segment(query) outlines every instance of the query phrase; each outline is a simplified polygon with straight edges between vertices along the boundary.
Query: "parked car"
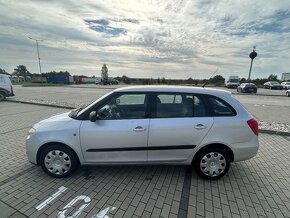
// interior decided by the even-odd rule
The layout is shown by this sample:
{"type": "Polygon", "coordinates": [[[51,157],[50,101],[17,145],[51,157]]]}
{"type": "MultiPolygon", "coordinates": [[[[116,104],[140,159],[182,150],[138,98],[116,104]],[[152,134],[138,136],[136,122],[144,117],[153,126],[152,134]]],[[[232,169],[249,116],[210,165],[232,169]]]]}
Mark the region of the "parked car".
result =
{"type": "Polygon", "coordinates": [[[257,93],[257,86],[253,83],[242,83],[239,87],[238,85],[237,92],[246,93],[257,93]]]}
{"type": "Polygon", "coordinates": [[[267,89],[277,89],[282,90],[283,88],[283,86],[279,83],[275,81],[271,81],[264,83],[264,88],[267,89]]]}
{"type": "Polygon", "coordinates": [[[40,165],[47,174],[54,177],[66,177],[75,171],[78,165],[107,164],[181,164],[188,165],[193,164],[199,174],[208,179],[217,179],[225,175],[229,169],[231,162],[246,160],[255,156],[259,148],[258,135],[258,123],[250,113],[227,91],[205,88],[199,88],[175,86],[136,86],[132,87],[120,88],[107,94],[86,107],[51,117],[36,124],[30,129],[26,142],[27,155],[30,162],[40,165]]]}
{"type": "Polygon", "coordinates": [[[284,90],[285,88],[286,90],[290,89],[290,82],[282,82],[281,84],[284,90]]]}
{"type": "Polygon", "coordinates": [[[290,97],[290,90],[289,88],[286,92],[286,96],[290,97]]]}
{"type": "Polygon", "coordinates": [[[0,101],[2,101],[6,99],[6,97],[14,96],[13,87],[8,75],[2,74],[0,74],[0,101]]]}

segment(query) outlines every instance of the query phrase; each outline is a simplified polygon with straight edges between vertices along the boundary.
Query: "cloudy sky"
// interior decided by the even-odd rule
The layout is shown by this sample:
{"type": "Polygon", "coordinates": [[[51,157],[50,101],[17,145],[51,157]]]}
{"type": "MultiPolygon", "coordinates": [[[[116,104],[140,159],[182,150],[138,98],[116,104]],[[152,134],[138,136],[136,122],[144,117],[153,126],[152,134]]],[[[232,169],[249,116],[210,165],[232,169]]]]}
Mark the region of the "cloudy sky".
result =
{"type": "Polygon", "coordinates": [[[101,65],[105,62],[108,66],[110,76],[148,77],[184,78],[207,78],[218,68],[218,73],[226,77],[230,75],[239,75],[247,78],[250,62],[249,54],[256,45],[258,56],[254,61],[252,77],[265,77],[272,73],[277,74],[279,78],[283,72],[290,72],[290,0],[284,0],[179,0],[133,0],[129,1],[121,0],[21,0],[0,0],[0,67],[11,73],[16,66],[21,64],[26,66],[31,73],[39,73],[35,42],[27,38],[30,37],[43,40],[39,42],[40,54],[43,72],[65,70],[74,74],[93,75],[100,76],[101,65]]]}

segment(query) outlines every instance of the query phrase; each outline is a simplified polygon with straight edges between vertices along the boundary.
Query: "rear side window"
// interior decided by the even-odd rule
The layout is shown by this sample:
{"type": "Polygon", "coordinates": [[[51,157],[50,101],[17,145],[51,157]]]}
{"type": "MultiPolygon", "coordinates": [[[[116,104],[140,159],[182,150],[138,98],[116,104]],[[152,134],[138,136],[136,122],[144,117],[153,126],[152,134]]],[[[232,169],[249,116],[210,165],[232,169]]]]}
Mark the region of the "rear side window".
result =
{"type": "Polygon", "coordinates": [[[213,113],[213,116],[234,116],[236,115],[236,111],[227,103],[223,100],[219,98],[211,96],[209,96],[208,99],[208,101],[213,113]]]}
{"type": "Polygon", "coordinates": [[[200,96],[189,94],[181,94],[169,93],[167,94],[157,94],[156,97],[156,118],[164,118],[197,117],[204,117],[208,115],[208,112],[203,100],[200,96]]]}

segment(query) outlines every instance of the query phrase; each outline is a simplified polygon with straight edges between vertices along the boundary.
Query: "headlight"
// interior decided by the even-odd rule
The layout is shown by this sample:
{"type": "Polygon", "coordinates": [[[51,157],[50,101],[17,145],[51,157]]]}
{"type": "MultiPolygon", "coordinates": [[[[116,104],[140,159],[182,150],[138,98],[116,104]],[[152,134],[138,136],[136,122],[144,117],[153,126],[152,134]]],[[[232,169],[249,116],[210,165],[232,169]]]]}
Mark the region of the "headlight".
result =
{"type": "Polygon", "coordinates": [[[28,133],[30,134],[28,135],[32,135],[37,131],[33,128],[31,128],[28,133]]]}

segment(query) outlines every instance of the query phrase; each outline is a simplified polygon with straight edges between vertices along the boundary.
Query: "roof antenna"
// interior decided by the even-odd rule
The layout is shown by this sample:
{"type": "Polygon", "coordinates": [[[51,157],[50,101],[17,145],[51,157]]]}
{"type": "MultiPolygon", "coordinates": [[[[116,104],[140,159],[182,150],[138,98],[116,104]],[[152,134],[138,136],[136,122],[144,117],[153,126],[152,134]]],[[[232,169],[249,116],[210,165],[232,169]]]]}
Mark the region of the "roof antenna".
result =
{"type": "Polygon", "coordinates": [[[214,72],[209,79],[209,80],[206,81],[205,82],[202,86],[203,89],[207,83],[207,81],[208,81],[218,72],[218,67],[214,72]]]}

